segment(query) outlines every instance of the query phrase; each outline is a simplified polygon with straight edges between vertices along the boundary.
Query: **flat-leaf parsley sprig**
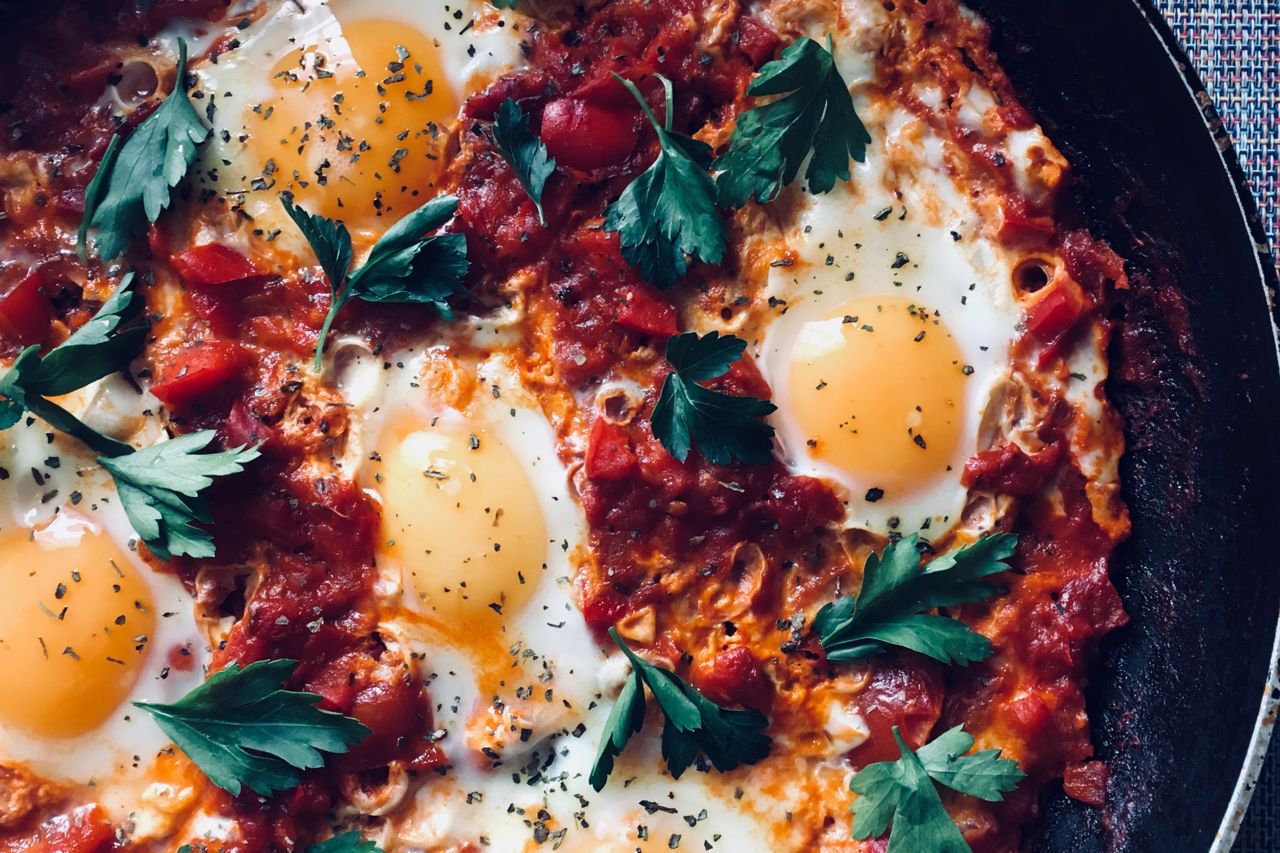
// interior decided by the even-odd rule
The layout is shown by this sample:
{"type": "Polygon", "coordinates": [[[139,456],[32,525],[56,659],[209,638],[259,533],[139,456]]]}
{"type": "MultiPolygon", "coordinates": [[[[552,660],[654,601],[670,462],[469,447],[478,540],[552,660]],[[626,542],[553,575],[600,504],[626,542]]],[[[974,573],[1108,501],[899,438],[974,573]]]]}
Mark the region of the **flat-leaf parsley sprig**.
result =
{"type": "Polygon", "coordinates": [[[943,804],[935,785],[940,784],[957,792],[997,803],[1025,777],[1015,761],[1001,758],[999,749],[991,749],[968,755],[975,739],[958,726],[946,732],[914,752],[904,742],[897,726],[892,731],[900,751],[899,759],[868,765],[851,778],[850,789],[858,796],[852,807],[854,817],[852,836],[857,840],[881,837],[888,829],[890,833],[887,853],[973,853],[943,804]]]}
{"type": "Polygon", "coordinates": [[[529,130],[527,116],[516,100],[508,98],[501,104],[496,112],[494,121],[486,135],[513,170],[526,193],[536,206],[540,224],[546,225],[542,197],[546,182],[556,168],[556,162],[540,138],[529,130]]]}
{"type": "Polygon", "coordinates": [[[145,325],[128,325],[140,312],[142,303],[133,289],[134,274],[129,272],[94,316],[61,344],[41,357],[39,345],[28,346],[16,358],[0,382],[0,431],[14,426],[26,411],[36,415],[58,430],[76,438],[102,455],[116,456],[132,453],[133,447],[95,431],[49,398],[71,393],[124,368],[141,352],[146,332],[145,325]]]}
{"type": "Polygon", "coordinates": [[[674,96],[671,81],[659,74],[665,95],[665,121],[660,123],[636,85],[615,73],[614,77],[632,93],[657,135],[660,151],[653,164],[633,181],[606,211],[604,230],[619,232],[622,255],[648,281],[661,288],[671,287],[687,270],[689,256],[715,265],[723,262],[727,237],[725,225],[716,208],[715,187],[707,170],[712,158],[712,150],[707,144],[671,130],[674,108],[674,96]]]}
{"type": "Polygon", "coordinates": [[[783,96],[742,113],[739,117],[727,152],[714,163],[719,203],[741,208],[753,195],[760,204],[770,202],[795,179],[806,156],[810,160],[805,176],[810,193],[828,193],[838,180],[850,179],[849,158],[861,162],[871,138],[854,108],[848,87],[838,71],[829,36],[825,47],[809,37],[796,42],[785,49],[779,58],[764,65],[747,91],[752,96],[783,96]]]}
{"type": "Polygon", "coordinates": [[[348,831],[312,845],[308,849],[308,853],[384,853],[374,842],[363,839],[359,831],[348,831]]]}
{"type": "Polygon", "coordinates": [[[771,402],[750,396],[735,396],[707,388],[699,383],[722,377],[742,356],[747,345],[743,339],[713,331],[703,336],[687,333],[671,337],[666,346],[666,359],[674,369],[665,380],[651,417],[652,433],[673,457],[684,462],[695,443],[704,457],[713,464],[726,465],[736,459],[754,465],[771,460],[774,429],[761,419],[777,409],[771,402]]]}
{"type": "Polygon", "coordinates": [[[215,552],[210,531],[196,525],[211,521],[203,494],[215,478],[241,472],[244,464],[258,457],[256,448],[237,448],[215,453],[199,453],[217,437],[213,430],[205,430],[139,449],[98,432],[49,398],[72,393],[124,368],[140,353],[146,334],[146,325],[130,324],[143,305],[133,288],[134,274],[128,273],[93,318],[42,357],[36,345],[22,351],[0,381],[0,430],[12,428],[27,411],[61,432],[74,437],[99,454],[97,461],[113,476],[121,504],[136,533],[156,556],[168,560],[176,556],[211,557],[215,552]]]}
{"type": "Polygon", "coordinates": [[[758,711],[722,708],[673,672],[644,660],[633,652],[613,627],[609,634],[632,665],[631,672],[607,720],[605,736],[601,740],[589,780],[595,790],[602,790],[620,754],[632,736],[643,728],[645,712],[645,686],[651,691],[665,717],[661,747],[662,755],[673,778],[679,778],[701,752],[722,773],[743,764],[755,764],[769,753],[772,741],[764,732],[768,726],[768,719],[758,711]]]}
{"type": "Polygon", "coordinates": [[[324,766],[324,753],[343,753],[369,735],[369,729],[356,719],[316,707],[321,698],[317,694],[287,690],[282,685],[297,665],[295,660],[278,659],[254,662],[242,668],[235,663],[216,673],[176,702],[168,704],[135,702],[136,706],[148,712],[160,727],[215,785],[237,796],[244,786],[263,796],[295,787],[300,781],[299,771],[324,766]]]}
{"type": "Polygon", "coordinates": [[[445,224],[457,210],[458,200],[456,196],[439,196],[405,216],[385,232],[373,247],[365,263],[351,272],[353,249],[350,233],[342,222],[313,214],[295,205],[290,194],[282,193],[282,205],[308,241],[328,279],[331,290],[331,303],[317,341],[314,368],[320,370],[327,335],[339,311],[353,298],[371,302],[420,303],[432,305],[442,317],[450,320],[453,311],[445,300],[461,289],[461,282],[469,267],[465,235],[453,233],[423,236],[445,224]]]}
{"type": "Polygon", "coordinates": [[[178,38],[178,61],[174,87],[158,108],[132,131],[124,143],[117,147],[114,138],[86,192],[84,220],[78,236],[81,257],[87,254],[84,241],[90,229],[96,230],[95,244],[101,259],[111,260],[123,253],[133,238],[144,231],[147,223],[154,223],[170,204],[171,190],[181,182],[195,159],[197,146],[208,138],[209,133],[189,99],[185,87],[187,48],[184,40],[178,38]]]}
{"type": "Polygon", "coordinates": [[[216,437],[214,430],[203,430],[158,443],[122,456],[100,456],[97,461],[113,476],[123,508],[132,526],[153,553],[165,561],[177,556],[203,558],[215,556],[212,534],[199,524],[207,524],[212,520],[205,493],[215,478],[242,472],[245,464],[260,456],[257,447],[239,447],[219,452],[201,453],[216,437]]]}
{"type": "Polygon", "coordinates": [[[937,608],[983,601],[998,593],[998,588],[982,579],[1010,570],[1007,561],[1013,554],[1018,538],[1011,534],[988,535],[965,547],[935,559],[920,569],[919,536],[914,533],[886,547],[882,555],[870,554],[864,567],[861,589],[857,596],[844,596],[822,607],[813,624],[829,661],[859,661],[885,652],[890,647],[906,648],[948,664],[964,665],[987,658],[992,652],[991,642],[958,620],[924,612],[937,608]]]}

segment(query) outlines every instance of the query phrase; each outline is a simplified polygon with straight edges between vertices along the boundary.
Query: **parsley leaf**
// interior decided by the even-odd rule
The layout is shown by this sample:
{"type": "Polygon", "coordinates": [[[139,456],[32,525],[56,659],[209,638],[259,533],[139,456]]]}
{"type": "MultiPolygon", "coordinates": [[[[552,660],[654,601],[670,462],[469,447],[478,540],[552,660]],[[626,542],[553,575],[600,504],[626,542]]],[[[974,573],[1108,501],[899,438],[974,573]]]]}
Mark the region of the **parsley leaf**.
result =
{"type": "Polygon", "coordinates": [[[499,106],[493,123],[487,134],[503,158],[512,168],[525,191],[536,206],[541,224],[546,225],[542,196],[546,181],[555,170],[556,162],[550,155],[542,140],[528,130],[528,117],[514,99],[508,98],[499,106]]]}
{"type": "Polygon", "coordinates": [[[643,728],[645,712],[645,685],[649,688],[665,716],[661,748],[663,757],[673,778],[679,778],[701,752],[722,773],[743,764],[753,764],[767,756],[772,741],[764,732],[768,725],[767,717],[757,711],[724,708],[714,703],[673,672],[644,660],[630,649],[614,627],[609,634],[631,663],[632,670],[606,722],[606,734],[599,747],[589,780],[595,790],[602,790],[618,756],[632,736],[643,728]]]}
{"type": "Polygon", "coordinates": [[[105,190],[106,179],[110,174],[118,154],[121,141],[119,133],[112,136],[94,175],[86,187],[84,199],[84,210],[77,234],[77,254],[82,262],[87,261],[88,253],[88,233],[90,225],[105,190]]]}
{"type": "Polygon", "coordinates": [[[0,381],[0,431],[14,426],[27,410],[55,428],[80,440],[98,452],[111,457],[133,452],[130,446],[100,434],[48,398],[70,393],[124,368],[141,350],[146,332],[145,326],[123,327],[140,312],[142,305],[132,288],[134,273],[127,273],[110,297],[89,321],[43,357],[39,353],[40,347],[33,345],[23,350],[0,381]]]}
{"type": "Polygon", "coordinates": [[[491,0],[492,5],[497,9],[516,9],[520,0],[491,0]]]}
{"type": "Polygon", "coordinates": [[[122,505],[135,531],[158,557],[167,561],[177,555],[212,557],[215,553],[211,534],[195,523],[209,523],[211,517],[202,493],[216,477],[241,472],[244,464],[258,457],[257,448],[237,448],[221,452],[197,453],[214,440],[216,432],[203,430],[156,444],[115,458],[100,456],[97,461],[113,476],[122,505]]]}
{"type": "Polygon", "coordinates": [[[353,297],[371,302],[430,303],[444,319],[452,319],[452,310],[445,299],[461,289],[461,282],[469,267],[465,236],[461,234],[422,235],[438,228],[450,219],[459,204],[456,196],[439,196],[407,215],[386,231],[373,247],[365,263],[353,272],[349,272],[353,254],[351,235],[343,223],[314,214],[295,206],[291,194],[283,193],[280,198],[286,211],[306,237],[329,280],[332,296],[330,308],[320,332],[314,363],[316,371],[321,367],[325,342],[332,324],[341,308],[353,297]]]}
{"type": "Polygon", "coordinates": [[[312,845],[307,853],[384,853],[374,842],[363,840],[359,831],[348,831],[312,845]]]}
{"type": "Polygon", "coordinates": [[[656,74],[666,91],[665,124],[660,124],[637,86],[615,73],[614,77],[629,90],[656,131],[661,151],[652,165],[632,182],[606,211],[604,230],[619,232],[622,253],[627,262],[638,269],[646,280],[661,288],[671,287],[687,269],[687,256],[696,257],[707,263],[720,264],[725,254],[726,228],[716,208],[715,187],[707,171],[712,155],[711,148],[704,143],[670,130],[674,108],[672,83],[666,78],[656,74]]]}
{"type": "Polygon", "coordinates": [[[783,51],[780,58],[765,64],[747,92],[754,96],[784,95],[740,115],[727,152],[716,161],[718,199],[721,204],[742,207],[753,195],[760,204],[770,202],[795,179],[806,156],[810,161],[805,175],[810,193],[828,193],[838,180],[850,179],[849,158],[862,162],[870,136],[855,111],[850,92],[835,63],[829,36],[827,48],[810,38],[795,42],[783,51]]]}
{"type": "Polygon", "coordinates": [[[675,370],[665,379],[651,418],[653,435],[681,463],[686,460],[694,442],[707,460],[714,464],[725,465],[735,459],[752,464],[763,464],[771,459],[774,428],[759,419],[777,410],[773,403],[754,397],[739,397],[709,389],[697,383],[723,376],[745,351],[746,341],[714,331],[700,337],[694,332],[671,337],[667,343],[666,358],[675,370]]]}
{"type": "Polygon", "coordinates": [[[913,534],[887,546],[881,556],[870,554],[865,565],[859,595],[842,597],[823,606],[813,623],[828,658],[833,661],[859,661],[884,652],[890,645],[910,649],[945,663],[965,665],[988,657],[992,651],[990,641],[958,620],[922,612],[931,609],[987,600],[998,590],[980,579],[1010,570],[1006,561],[1013,553],[1018,538],[1011,534],[990,535],[954,552],[935,559],[919,570],[918,534],[913,534]]]}
{"type": "Polygon", "coordinates": [[[237,796],[244,785],[263,796],[296,786],[300,780],[299,770],[319,768],[325,761],[321,752],[342,753],[368,735],[370,730],[356,719],[316,708],[321,696],[282,689],[282,684],[293,671],[297,661],[280,659],[254,662],[243,668],[235,663],[214,674],[180,700],[170,704],[135,702],[136,706],[148,712],[167,736],[188,756],[215,785],[237,796]]]}
{"type": "Polygon", "coordinates": [[[997,803],[1025,777],[1015,761],[1000,758],[1000,750],[992,749],[969,755],[975,739],[959,727],[953,728],[913,753],[902,739],[899,729],[895,726],[892,731],[900,749],[900,759],[868,765],[853,776],[849,788],[859,796],[853,804],[854,822],[851,836],[857,840],[880,837],[888,828],[890,835],[887,853],[972,853],[970,848],[942,803],[935,782],[959,792],[997,803]]]}
{"type": "Polygon", "coordinates": [[[185,92],[186,42],[178,39],[179,56],[174,88],[159,107],[132,132],[113,158],[104,158],[91,185],[95,191],[95,198],[86,193],[87,228],[97,229],[96,245],[101,258],[109,261],[124,252],[134,236],[143,232],[147,221],[154,223],[170,203],[170,192],[185,176],[196,155],[196,147],[210,135],[185,92]],[[105,194],[98,198],[101,191],[100,176],[105,168],[108,174],[105,194]]]}

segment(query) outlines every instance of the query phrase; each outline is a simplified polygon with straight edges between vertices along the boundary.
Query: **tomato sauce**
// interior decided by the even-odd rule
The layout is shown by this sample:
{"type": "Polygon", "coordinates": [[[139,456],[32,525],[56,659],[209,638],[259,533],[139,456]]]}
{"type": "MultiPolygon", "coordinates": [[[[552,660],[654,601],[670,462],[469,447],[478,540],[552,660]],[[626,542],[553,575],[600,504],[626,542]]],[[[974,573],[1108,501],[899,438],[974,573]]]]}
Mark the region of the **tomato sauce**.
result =
{"type": "MultiPolygon", "coordinates": [[[[713,57],[696,48],[702,0],[637,0],[608,4],[572,30],[532,29],[527,36],[529,69],[506,75],[467,102],[451,189],[461,200],[453,228],[466,236],[472,265],[469,285],[482,295],[520,268],[537,268],[530,348],[549,351],[560,383],[580,391],[624,365],[644,377],[642,397],[617,417],[576,409],[561,428],[562,450],[590,528],[590,558],[575,579],[579,606],[597,632],[651,610],[671,628],[651,644],[670,650],[679,670],[716,700],[771,711],[778,729],[799,713],[784,695],[836,672],[794,616],[852,568],[832,529],[845,507],[824,482],[791,474],[782,463],[713,465],[695,451],[681,464],[655,440],[647,420],[668,370],[661,347],[679,329],[674,298],[642,280],[621,258],[617,237],[599,229],[604,208],[656,156],[656,139],[639,109],[611,74],[638,81],[651,107],[663,118],[656,72],[675,81],[674,128],[683,132],[732,122],[754,69],[775,56],[782,41],[765,23],[742,15],[730,50],[713,57]],[[568,174],[552,177],[544,197],[546,223],[478,126],[507,98],[515,98],[568,174]],[[764,638],[757,647],[702,648],[710,630],[740,627],[764,638]],[[584,431],[585,447],[572,440],[574,423],[584,431]]],[[[424,687],[386,661],[372,605],[379,509],[352,481],[318,474],[307,463],[347,430],[345,409],[297,399],[300,383],[287,366],[309,358],[328,305],[328,286],[306,275],[266,276],[255,261],[217,243],[169,247],[157,233],[151,249],[186,285],[180,316],[167,318],[187,331],[182,344],[148,351],[155,395],[170,407],[180,430],[217,429],[223,447],[262,444],[263,459],[242,476],[217,484],[213,502],[220,564],[257,560],[268,566],[255,591],[235,589],[202,604],[238,619],[214,666],[285,657],[300,661],[290,686],[318,693],[323,707],[359,718],[374,734],[291,791],[269,800],[208,790],[206,806],[239,822],[238,853],[291,849],[338,800],[342,779],[379,778],[393,762],[415,773],[442,767],[424,687]]],[[[1011,524],[1021,538],[1004,595],[958,614],[993,641],[997,654],[966,669],[949,669],[905,652],[869,664],[858,703],[872,736],[848,756],[854,767],[895,758],[894,725],[913,748],[953,725],[997,738],[1033,779],[1001,804],[951,803],[975,853],[1014,849],[1023,825],[1034,817],[1036,786],[1067,773],[1069,794],[1096,803],[1105,787],[1105,766],[1093,761],[1082,691],[1097,638],[1127,620],[1106,568],[1117,537],[1094,523],[1084,481],[1051,435],[1045,450],[1030,455],[1013,446],[983,452],[965,467],[967,485],[1000,490],[1020,502],[1011,524]],[[1043,495],[1055,481],[1065,506],[1061,513],[1043,495]]],[[[0,338],[7,352],[62,336],[91,313],[84,274],[40,226],[57,216],[75,226],[92,169],[62,172],[52,185],[56,200],[10,212],[9,233],[38,264],[0,270],[0,338]]],[[[92,52],[69,69],[35,58],[6,91],[21,91],[3,120],[0,150],[48,150],[56,158],[103,150],[112,129],[89,107],[113,69],[92,52]]],[[[1082,233],[1059,233],[1048,211],[1017,193],[994,159],[970,152],[991,177],[1008,213],[1005,240],[1061,248],[1082,291],[1047,301],[1027,331],[1045,345],[1064,341],[1082,318],[1100,310],[1124,270],[1117,257],[1082,233]]],[[[123,1],[98,17],[69,1],[38,40],[37,56],[80,56],[84,44],[154,29],[170,16],[216,16],[224,6],[214,0],[154,0],[146,13],[123,1]]],[[[115,835],[94,806],[30,820],[17,835],[0,834],[0,852],[108,853],[115,835]]],[[[387,341],[401,323],[430,323],[428,310],[352,306],[338,324],[387,341]]],[[[769,399],[770,388],[748,356],[709,387],[769,399]]],[[[988,83],[1005,94],[1002,116],[1012,129],[1033,125],[989,56],[976,57],[988,83]]],[[[957,80],[970,73],[943,45],[930,45],[921,57],[957,80]]],[[[914,4],[913,9],[942,21],[955,14],[952,3],[914,4]]],[[[179,562],[176,569],[193,585],[198,566],[179,562]]],[[[699,288],[704,274],[695,264],[684,287],[699,288]]],[[[959,144],[977,144],[953,128],[959,144]]]]}

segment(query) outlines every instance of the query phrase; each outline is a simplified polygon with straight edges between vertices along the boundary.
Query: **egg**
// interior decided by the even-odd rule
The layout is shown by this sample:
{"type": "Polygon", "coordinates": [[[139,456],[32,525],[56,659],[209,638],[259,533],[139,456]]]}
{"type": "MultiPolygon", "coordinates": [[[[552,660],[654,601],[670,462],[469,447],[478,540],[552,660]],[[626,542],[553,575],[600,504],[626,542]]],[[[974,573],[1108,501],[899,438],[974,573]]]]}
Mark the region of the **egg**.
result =
{"type": "MultiPolygon", "coordinates": [[[[5,579],[5,595],[0,598],[0,754],[6,762],[24,763],[40,776],[73,786],[93,785],[101,802],[124,813],[132,808],[154,758],[168,746],[168,740],[147,714],[133,707],[133,701],[173,702],[202,682],[209,649],[195,622],[193,599],[176,576],[153,569],[138,556],[136,540],[108,475],[97,466],[90,451],[30,417],[0,435],[0,573],[5,579]]],[[[83,390],[63,404],[98,427],[135,425],[138,436],[149,436],[155,429],[140,416],[144,398],[122,381],[109,380],[83,390]]]]}
{"type": "MultiPolygon", "coordinates": [[[[516,357],[503,347],[478,351],[459,340],[376,357],[352,338],[335,345],[335,379],[358,417],[343,463],[382,505],[382,535],[377,557],[384,617],[379,630],[387,644],[415,663],[431,697],[437,738],[452,767],[448,774],[428,777],[385,829],[387,849],[449,849],[482,842],[500,850],[524,849],[526,844],[554,839],[560,850],[665,850],[674,834],[704,849],[755,850],[768,827],[742,811],[720,776],[692,770],[676,781],[664,772],[656,730],[636,738],[613,773],[627,785],[614,784],[597,794],[587,781],[614,697],[627,673],[625,659],[601,647],[573,602],[571,579],[587,539],[585,518],[569,491],[569,474],[557,454],[555,436],[535,397],[521,385],[516,357]]],[[[464,331],[470,342],[502,337],[473,327],[464,331]]]]}
{"type": "Polygon", "coordinates": [[[466,97],[521,62],[517,27],[487,4],[472,0],[426,4],[411,0],[310,0],[304,3],[284,3],[237,34],[237,47],[193,68],[208,99],[207,110],[215,137],[205,153],[203,183],[215,192],[235,198],[262,233],[292,227],[280,208],[278,194],[287,191],[308,211],[344,221],[353,232],[381,229],[380,218],[396,219],[428,200],[444,166],[449,132],[466,97]]]}
{"type": "MultiPolygon", "coordinates": [[[[980,218],[968,199],[935,168],[903,169],[899,146],[915,158],[940,158],[940,149],[916,120],[900,112],[885,116],[865,162],[856,165],[851,180],[822,195],[804,195],[776,250],[786,260],[771,267],[768,291],[773,304],[781,306],[757,338],[763,372],[773,388],[779,411],[773,416],[783,460],[796,472],[824,478],[841,487],[848,509],[847,524],[883,534],[919,532],[936,539],[960,522],[969,494],[961,480],[965,460],[986,446],[985,424],[1008,376],[1008,351],[1022,315],[1011,286],[1013,261],[979,233],[980,218]]],[[[859,105],[864,116],[877,116],[874,105],[859,105]]]]}

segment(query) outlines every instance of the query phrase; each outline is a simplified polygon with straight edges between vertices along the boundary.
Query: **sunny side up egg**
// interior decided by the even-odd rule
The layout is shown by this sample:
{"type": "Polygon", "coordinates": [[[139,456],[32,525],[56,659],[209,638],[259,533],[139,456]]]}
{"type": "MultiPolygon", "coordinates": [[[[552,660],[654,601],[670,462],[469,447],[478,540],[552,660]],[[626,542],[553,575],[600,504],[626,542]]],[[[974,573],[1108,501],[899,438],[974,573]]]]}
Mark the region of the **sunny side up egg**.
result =
{"type": "MultiPolygon", "coordinates": [[[[47,779],[73,787],[92,785],[97,800],[123,817],[135,811],[157,755],[168,747],[168,739],[147,715],[132,706],[133,701],[173,702],[203,681],[209,646],[195,623],[193,599],[177,577],[150,568],[136,553],[136,539],[109,479],[86,449],[29,417],[0,435],[0,570],[5,592],[0,598],[0,755],[47,779]]],[[[118,376],[89,387],[62,402],[94,426],[132,432],[143,444],[155,441],[157,426],[136,414],[146,400],[118,376]]]]}
{"type": "Polygon", "coordinates": [[[383,849],[450,849],[485,843],[495,850],[519,850],[554,838],[563,851],[665,850],[673,835],[720,849],[753,850],[767,829],[736,806],[730,789],[714,774],[690,772],[677,782],[664,773],[656,742],[626,753],[615,770],[630,782],[594,793],[587,781],[611,702],[627,671],[620,657],[600,648],[571,598],[573,565],[586,538],[585,519],[569,491],[569,474],[557,454],[555,436],[535,398],[520,384],[518,364],[504,348],[475,348],[481,323],[463,319],[455,330],[464,337],[388,355],[374,355],[352,338],[334,345],[335,380],[358,417],[342,463],[383,507],[382,537],[378,555],[383,639],[415,664],[431,695],[438,741],[450,760],[450,773],[425,780],[412,799],[383,830],[383,849]],[[694,826],[667,804],[696,805],[694,826]]]}
{"type": "Polygon", "coordinates": [[[278,196],[287,190],[308,211],[344,221],[355,235],[380,233],[386,225],[430,199],[447,158],[449,132],[466,97],[522,61],[514,18],[479,0],[422,3],[415,0],[310,0],[275,5],[266,18],[247,25],[235,49],[195,69],[210,100],[205,107],[213,126],[213,142],[203,155],[199,185],[235,199],[261,234],[295,231],[281,209],[278,196]]]}
{"type": "MultiPolygon", "coordinates": [[[[768,295],[778,310],[753,340],[779,410],[773,417],[781,457],[795,471],[835,482],[846,496],[847,524],[881,534],[918,532],[935,540],[960,523],[970,494],[961,481],[965,461],[989,444],[990,419],[1003,400],[1000,391],[1008,377],[1008,353],[1022,315],[1010,285],[1016,260],[981,235],[981,217],[966,194],[948,178],[941,141],[925,123],[900,108],[866,97],[854,82],[855,102],[873,137],[865,161],[854,165],[851,178],[826,194],[796,196],[797,213],[785,226],[769,276],[768,295]]],[[[866,76],[865,58],[839,43],[836,57],[847,80],[856,82],[866,76]]]]}

